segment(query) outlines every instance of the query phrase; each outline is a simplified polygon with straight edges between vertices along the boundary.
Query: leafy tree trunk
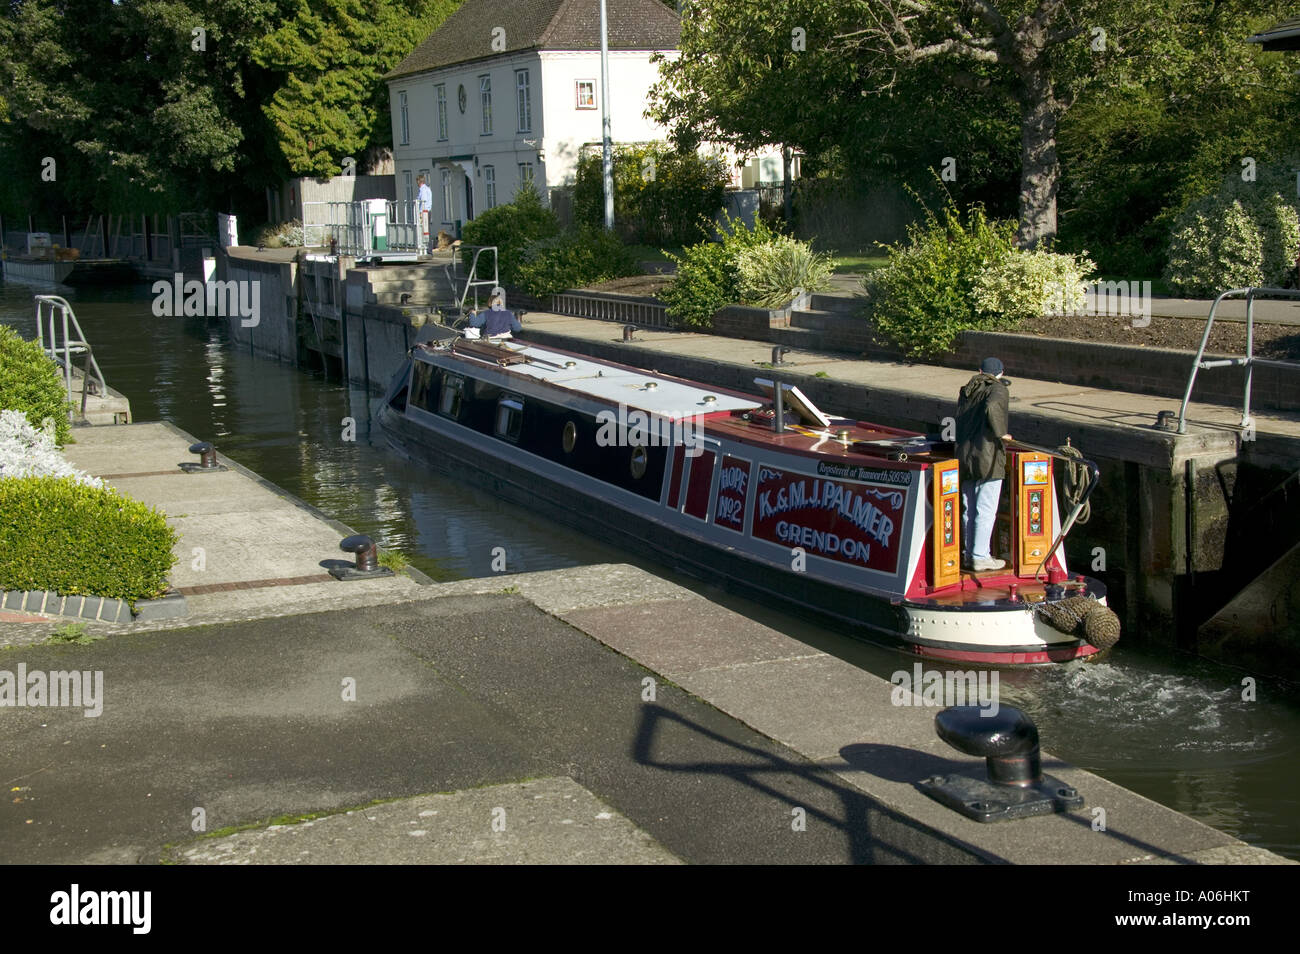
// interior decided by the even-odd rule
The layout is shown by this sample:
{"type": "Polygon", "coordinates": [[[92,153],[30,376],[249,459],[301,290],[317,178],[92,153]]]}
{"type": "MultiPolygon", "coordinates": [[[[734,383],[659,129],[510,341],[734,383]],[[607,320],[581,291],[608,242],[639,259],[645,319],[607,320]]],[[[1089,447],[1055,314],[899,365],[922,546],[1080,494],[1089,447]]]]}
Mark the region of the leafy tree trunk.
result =
{"type": "Polygon", "coordinates": [[[1021,130],[1022,148],[1017,245],[1025,249],[1033,249],[1044,241],[1053,239],[1057,232],[1057,200],[1060,182],[1060,169],[1057,147],[1057,133],[1060,109],[1050,78],[1037,70],[1022,77],[1020,100],[1022,117],[1021,130]]]}

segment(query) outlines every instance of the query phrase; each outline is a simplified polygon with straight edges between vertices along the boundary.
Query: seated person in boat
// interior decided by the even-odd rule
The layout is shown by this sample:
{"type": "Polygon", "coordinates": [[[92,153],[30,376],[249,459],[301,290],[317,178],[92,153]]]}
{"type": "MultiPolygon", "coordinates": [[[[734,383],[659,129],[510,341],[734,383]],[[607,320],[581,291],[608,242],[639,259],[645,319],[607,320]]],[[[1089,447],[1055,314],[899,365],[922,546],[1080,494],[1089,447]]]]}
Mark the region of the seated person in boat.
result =
{"type": "MultiPolygon", "coordinates": [[[[512,333],[522,332],[521,322],[515,314],[505,308],[503,295],[495,292],[490,299],[488,310],[474,312],[469,319],[469,328],[474,329],[484,337],[491,339],[507,339],[512,337],[512,333]]],[[[471,334],[467,337],[474,337],[478,334],[471,334]]]]}

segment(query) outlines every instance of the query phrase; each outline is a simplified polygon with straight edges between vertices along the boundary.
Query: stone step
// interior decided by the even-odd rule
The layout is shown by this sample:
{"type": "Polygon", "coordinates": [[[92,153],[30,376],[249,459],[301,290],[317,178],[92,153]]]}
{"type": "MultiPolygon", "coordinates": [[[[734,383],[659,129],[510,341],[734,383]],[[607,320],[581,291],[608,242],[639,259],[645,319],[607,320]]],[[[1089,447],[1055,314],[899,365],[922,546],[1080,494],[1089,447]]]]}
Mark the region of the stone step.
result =
{"type": "Polygon", "coordinates": [[[819,311],[837,314],[847,314],[852,315],[861,311],[866,302],[865,298],[858,296],[847,296],[818,293],[813,293],[811,300],[811,311],[819,311]]]}

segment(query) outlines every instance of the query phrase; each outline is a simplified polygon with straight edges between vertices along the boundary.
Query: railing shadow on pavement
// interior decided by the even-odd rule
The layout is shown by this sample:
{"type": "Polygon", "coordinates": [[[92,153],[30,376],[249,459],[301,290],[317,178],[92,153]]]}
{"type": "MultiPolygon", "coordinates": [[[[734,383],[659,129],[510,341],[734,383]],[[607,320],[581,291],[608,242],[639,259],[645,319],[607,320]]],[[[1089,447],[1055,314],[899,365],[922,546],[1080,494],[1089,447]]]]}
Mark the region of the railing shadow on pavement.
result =
{"type": "Polygon", "coordinates": [[[658,704],[648,704],[643,707],[631,754],[637,763],[670,772],[723,776],[793,808],[803,808],[809,820],[815,819],[843,833],[848,861],[857,864],[903,861],[912,864],[932,863],[898,844],[872,834],[882,821],[904,829],[919,838],[940,840],[959,851],[996,863],[1004,860],[957,838],[936,833],[926,825],[881,805],[874,799],[838,777],[832,769],[804,759],[789,759],[750,745],[740,743],[658,704]],[[657,738],[666,721],[728,747],[760,763],[747,765],[740,762],[671,762],[657,758],[654,751],[657,738]],[[814,784],[839,801],[843,811],[842,818],[815,806],[797,804],[781,789],[763,780],[769,778],[792,777],[814,784]]]}

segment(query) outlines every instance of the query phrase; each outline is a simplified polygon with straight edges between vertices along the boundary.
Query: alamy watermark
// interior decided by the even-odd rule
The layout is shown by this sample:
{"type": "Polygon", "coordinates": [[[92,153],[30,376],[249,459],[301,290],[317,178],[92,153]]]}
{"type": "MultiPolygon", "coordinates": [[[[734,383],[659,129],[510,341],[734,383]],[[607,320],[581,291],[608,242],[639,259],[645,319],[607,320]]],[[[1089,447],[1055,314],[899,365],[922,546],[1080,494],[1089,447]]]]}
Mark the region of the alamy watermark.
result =
{"type": "Polygon", "coordinates": [[[183,274],[178,272],[169,280],[158,280],[150,287],[155,296],[152,305],[153,314],[158,317],[202,316],[209,317],[240,317],[242,327],[256,327],[260,322],[260,280],[213,280],[205,282],[197,280],[185,281],[183,274]]]}
{"type": "Polygon", "coordinates": [[[84,717],[99,717],[103,712],[104,690],[104,671],[28,671],[25,663],[19,663],[16,672],[0,669],[0,707],[25,707],[84,708],[84,717]]]}
{"type": "Polygon", "coordinates": [[[1048,282],[1045,287],[1045,314],[1052,316],[1124,316],[1133,318],[1131,326],[1137,328],[1147,327],[1151,322],[1152,304],[1152,284],[1150,280],[1139,281],[1109,281],[1075,285],[1058,282],[1048,282]]]}
{"type": "Polygon", "coordinates": [[[702,438],[704,418],[702,411],[679,415],[675,413],[653,416],[642,410],[620,404],[616,412],[606,409],[595,415],[598,426],[596,442],[599,447],[615,447],[686,446],[686,456],[694,458],[703,452],[702,438]]]}
{"type": "Polygon", "coordinates": [[[911,672],[902,669],[891,674],[891,703],[896,706],[952,707],[979,705],[981,717],[993,717],[999,712],[999,674],[997,670],[961,671],[925,671],[921,663],[915,663],[911,672]]]}
{"type": "Polygon", "coordinates": [[[81,889],[79,884],[73,883],[68,891],[57,891],[51,894],[50,923],[57,926],[108,925],[130,926],[134,935],[150,934],[152,893],[148,890],[98,891],[81,889]]]}

